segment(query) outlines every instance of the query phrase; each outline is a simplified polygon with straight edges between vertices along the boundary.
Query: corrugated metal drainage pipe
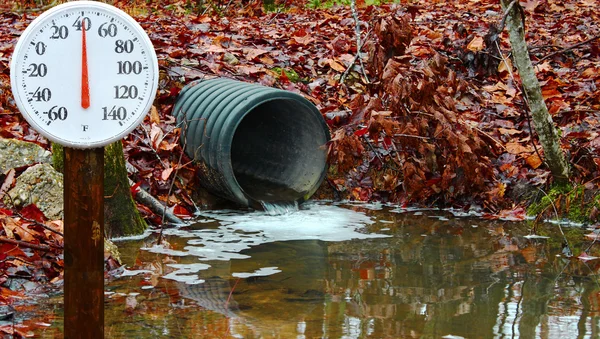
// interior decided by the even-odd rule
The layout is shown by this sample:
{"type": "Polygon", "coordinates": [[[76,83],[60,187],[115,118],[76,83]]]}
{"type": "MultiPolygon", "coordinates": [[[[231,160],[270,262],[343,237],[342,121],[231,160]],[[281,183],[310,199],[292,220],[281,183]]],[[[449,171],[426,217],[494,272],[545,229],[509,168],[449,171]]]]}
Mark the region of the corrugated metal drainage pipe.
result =
{"type": "Polygon", "coordinates": [[[182,142],[186,148],[186,153],[200,164],[203,185],[212,193],[243,205],[257,207],[263,202],[271,203],[296,201],[300,203],[310,198],[324,179],[326,172],[326,144],[330,139],[329,130],[320,112],[310,101],[293,92],[222,78],[190,83],[181,92],[173,109],[173,113],[182,129],[182,142]]]}

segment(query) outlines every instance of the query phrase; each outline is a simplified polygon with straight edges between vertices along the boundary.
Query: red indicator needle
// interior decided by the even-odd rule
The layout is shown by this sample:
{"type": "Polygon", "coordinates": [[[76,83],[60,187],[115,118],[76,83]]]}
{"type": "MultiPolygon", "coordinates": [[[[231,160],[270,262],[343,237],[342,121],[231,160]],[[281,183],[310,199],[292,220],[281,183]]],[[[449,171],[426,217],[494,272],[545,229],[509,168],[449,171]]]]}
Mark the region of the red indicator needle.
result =
{"type": "Polygon", "coordinates": [[[86,109],[90,106],[89,89],[88,71],[87,54],[86,37],[85,20],[82,20],[82,26],[81,24],[82,32],[82,67],[81,90],[81,104],[82,108],[86,109]]]}

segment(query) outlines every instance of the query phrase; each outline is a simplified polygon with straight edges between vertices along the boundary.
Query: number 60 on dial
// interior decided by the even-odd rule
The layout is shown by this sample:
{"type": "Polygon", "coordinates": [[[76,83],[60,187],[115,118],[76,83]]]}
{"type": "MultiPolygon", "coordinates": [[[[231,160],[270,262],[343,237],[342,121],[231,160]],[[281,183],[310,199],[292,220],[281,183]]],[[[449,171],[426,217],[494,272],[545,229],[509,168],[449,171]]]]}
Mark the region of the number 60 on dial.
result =
{"type": "Polygon", "coordinates": [[[113,6],[93,1],[77,1],[59,5],[43,13],[28,26],[18,41],[11,60],[11,85],[16,104],[27,121],[40,133],[51,140],[68,147],[81,148],[101,147],[122,138],[141,123],[152,105],[158,85],[158,65],[155,51],[147,34],[133,18],[113,6]]]}

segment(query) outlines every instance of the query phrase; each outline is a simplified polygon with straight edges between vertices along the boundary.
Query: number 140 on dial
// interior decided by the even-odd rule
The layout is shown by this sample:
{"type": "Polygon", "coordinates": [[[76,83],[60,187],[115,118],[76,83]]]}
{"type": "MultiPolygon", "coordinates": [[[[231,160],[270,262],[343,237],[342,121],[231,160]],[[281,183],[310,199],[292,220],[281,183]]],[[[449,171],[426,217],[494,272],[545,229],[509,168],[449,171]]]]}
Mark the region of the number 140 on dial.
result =
{"type": "Polygon", "coordinates": [[[125,13],[112,6],[93,1],[77,1],[60,5],[42,14],[28,26],[17,43],[11,62],[11,84],[16,102],[23,115],[34,128],[51,140],[67,146],[80,148],[99,147],[120,139],[139,125],[150,108],[155,97],[158,81],[158,65],[156,55],[150,39],[137,22],[125,13]]]}

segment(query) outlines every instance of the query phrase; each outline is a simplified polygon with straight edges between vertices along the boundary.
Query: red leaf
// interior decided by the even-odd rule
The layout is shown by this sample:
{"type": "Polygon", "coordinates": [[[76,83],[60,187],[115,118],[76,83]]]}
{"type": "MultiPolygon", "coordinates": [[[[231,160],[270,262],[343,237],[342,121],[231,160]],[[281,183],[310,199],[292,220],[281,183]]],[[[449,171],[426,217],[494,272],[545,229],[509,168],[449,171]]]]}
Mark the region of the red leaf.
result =
{"type": "Polygon", "coordinates": [[[20,212],[23,217],[28,219],[33,220],[40,222],[44,222],[46,218],[44,215],[35,204],[31,204],[26,206],[20,212]]]}
{"type": "Polygon", "coordinates": [[[131,194],[134,196],[140,191],[140,188],[139,188],[142,182],[141,181],[137,183],[130,187],[131,194]]]}
{"type": "Polygon", "coordinates": [[[366,127],[361,129],[360,129],[354,132],[355,135],[358,136],[362,136],[366,134],[367,132],[368,134],[368,128],[366,127]]]}
{"type": "Polygon", "coordinates": [[[392,144],[392,138],[388,136],[387,136],[383,138],[383,144],[385,149],[388,149],[392,144]]]}
{"type": "Polygon", "coordinates": [[[173,209],[173,212],[176,216],[186,218],[191,217],[191,214],[185,208],[180,205],[175,205],[173,209]]]}

